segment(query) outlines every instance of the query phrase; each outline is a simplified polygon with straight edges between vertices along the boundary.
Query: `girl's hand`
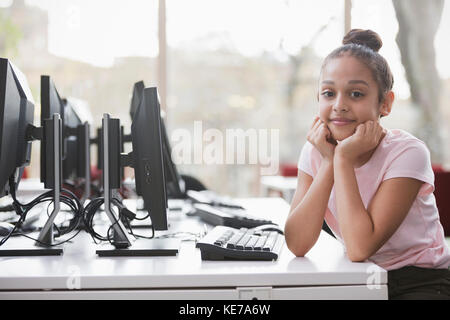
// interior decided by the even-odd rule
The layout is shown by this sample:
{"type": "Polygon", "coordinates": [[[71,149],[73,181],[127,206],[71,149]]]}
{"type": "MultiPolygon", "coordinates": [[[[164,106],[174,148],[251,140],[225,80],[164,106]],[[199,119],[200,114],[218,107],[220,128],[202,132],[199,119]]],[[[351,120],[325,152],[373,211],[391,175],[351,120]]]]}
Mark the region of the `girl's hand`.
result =
{"type": "Polygon", "coordinates": [[[355,133],[351,136],[341,141],[336,148],[336,154],[340,157],[342,157],[352,164],[356,164],[355,163],[359,156],[371,150],[376,148],[379,143],[381,137],[383,132],[383,129],[379,123],[375,121],[370,120],[357,126],[355,133]]]}
{"type": "Polygon", "coordinates": [[[335,150],[337,143],[332,137],[331,133],[329,129],[323,121],[317,116],[314,120],[310,130],[308,131],[307,139],[310,143],[316,147],[324,159],[328,160],[333,161],[334,155],[335,150]]]}

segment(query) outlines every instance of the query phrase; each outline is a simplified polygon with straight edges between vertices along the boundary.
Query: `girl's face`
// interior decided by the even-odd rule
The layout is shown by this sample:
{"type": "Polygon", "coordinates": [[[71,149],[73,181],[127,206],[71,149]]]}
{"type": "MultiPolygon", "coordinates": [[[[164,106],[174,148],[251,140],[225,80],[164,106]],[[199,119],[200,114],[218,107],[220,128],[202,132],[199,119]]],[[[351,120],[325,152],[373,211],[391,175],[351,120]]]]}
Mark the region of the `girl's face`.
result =
{"type": "Polygon", "coordinates": [[[354,134],[356,127],[360,124],[370,120],[379,121],[379,116],[383,108],[383,104],[379,102],[378,95],[378,86],[373,77],[369,69],[355,58],[347,55],[342,56],[330,60],[323,69],[319,84],[319,90],[318,95],[320,118],[328,127],[334,139],[340,141],[354,134]]]}

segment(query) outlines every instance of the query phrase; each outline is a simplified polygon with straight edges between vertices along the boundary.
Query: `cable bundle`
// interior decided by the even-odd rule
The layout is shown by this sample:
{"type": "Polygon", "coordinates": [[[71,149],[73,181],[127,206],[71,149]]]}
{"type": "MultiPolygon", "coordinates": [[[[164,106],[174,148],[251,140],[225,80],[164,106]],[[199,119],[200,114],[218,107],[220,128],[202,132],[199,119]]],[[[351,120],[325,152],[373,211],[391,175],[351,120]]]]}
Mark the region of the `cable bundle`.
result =
{"type": "MultiPolygon", "coordinates": [[[[113,237],[111,233],[113,229],[114,225],[118,224],[118,220],[114,217],[115,221],[110,225],[107,231],[106,236],[101,235],[94,229],[93,224],[93,220],[95,215],[104,203],[104,198],[102,197],[91,200],[89,204],[85,207],[84,212],[84,223],[86,231],[90,234],[96,244],[99,243],[95,240],[102,241],[107,241],[111,244],[114,245],[113,237]]],[[[128,209],[122,204],[122,201],[116,198],[112,198],[110,202],[118,208],[118,212],[119,220],[123,222],[125,226],[129,229],[129,234],[133,235],[136,238],[140,237],[143,238],[148,238],[150,239],[154,237],[154,230],[152,225],[152,237],[145,237],[134,233],[130,224],[130,221],[134,219],[139,220],[143,220],[149,218],[149,214],[142,218],[136,218],[136,215],[128,209]]]]}
{"type": "MultiPolygon", "coordinates": [[[[26,204],[22,204],[17,200],[15,192],[16,188],[16,184],[12,176],[9,180],[10,191],[13,201],[12,205],[15,211],[20,216],[12,231],[0,241],[0,246],[4,244],[8,240],[11,235],[16,234],[38,241],[22,233],[16,233],[25,220],[27,215],[30,210],[40,203],[51,202],[49,205],[53,202],[54,190],[48,191],[40,195],[30,202],[26,204]]],[[[77,229],[77,228],[82,220],[84,209],[79,200],[71,191],[65,189],[61,189],[60,201],[70,207],[71,211],[74,213],[74,217],[70,221],[69,226],[65,228],[54,225],[54,226],[57,231],[55,237],[59,237],[68,234],[77,229]]],[[[80,229],[76,234],[68,239],[56,244],[41,243],[42,245],[49,246],[55,246],[66,242],[74,238],[78,234],[80,229]]]]}

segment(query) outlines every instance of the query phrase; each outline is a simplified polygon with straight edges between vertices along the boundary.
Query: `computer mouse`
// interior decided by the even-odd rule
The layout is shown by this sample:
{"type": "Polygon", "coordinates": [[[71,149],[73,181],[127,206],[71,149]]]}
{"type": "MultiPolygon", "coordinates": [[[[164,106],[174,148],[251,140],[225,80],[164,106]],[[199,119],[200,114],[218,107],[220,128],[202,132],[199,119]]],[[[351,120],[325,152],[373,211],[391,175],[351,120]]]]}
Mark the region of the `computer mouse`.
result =
{"type": "Polygon", "coordinates": [[[14,229],[14,225],[10,223],[6,222],[0,222],[0,236],[5,236],[9,235],[12,230],[14,229]]]}
{"type": "Polygon", "coordinates": [[[279,226],[275,224],[265,224],[252,228],[252,230],[256,232],[271,231],[275,231],[282,235],[284,234],[284,233],[283,229],[279,226]]]}

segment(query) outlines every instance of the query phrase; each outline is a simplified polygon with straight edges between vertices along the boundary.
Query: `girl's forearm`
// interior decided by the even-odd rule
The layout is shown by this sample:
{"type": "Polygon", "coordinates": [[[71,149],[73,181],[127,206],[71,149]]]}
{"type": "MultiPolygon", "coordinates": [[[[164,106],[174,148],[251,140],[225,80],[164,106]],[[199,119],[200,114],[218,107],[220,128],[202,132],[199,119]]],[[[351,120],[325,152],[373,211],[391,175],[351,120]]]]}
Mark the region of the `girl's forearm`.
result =
{"type": "Polygon", "coordinates": [[[287,220],[285,230],[285,238],[288,246],[291,251],[298,256],[304,256],[310,250],[317,240],[322,227],[324,218],[334,181],[333,176],[333,165],[332,161],[323,161],[310,187],[300,203],[296,204],[294,208],[291,212],[287,220]]]}
{"type": "Polygon", "coordinates": [[[334,161],[334,167],[335,187],[337,212],[340,229],[347,251],[349,258],[353,261],[362,261],[368,258],[370,238],[373,233],[374,225],[370,215],[366,210],[360,194],[353,165],[339,156],[335,156],[334,161]]]}

